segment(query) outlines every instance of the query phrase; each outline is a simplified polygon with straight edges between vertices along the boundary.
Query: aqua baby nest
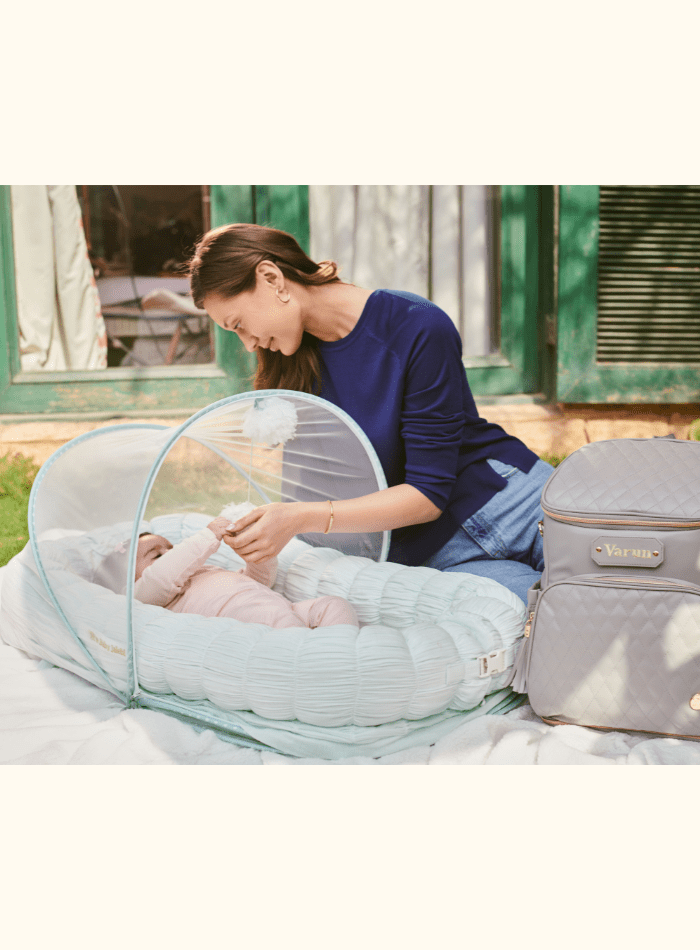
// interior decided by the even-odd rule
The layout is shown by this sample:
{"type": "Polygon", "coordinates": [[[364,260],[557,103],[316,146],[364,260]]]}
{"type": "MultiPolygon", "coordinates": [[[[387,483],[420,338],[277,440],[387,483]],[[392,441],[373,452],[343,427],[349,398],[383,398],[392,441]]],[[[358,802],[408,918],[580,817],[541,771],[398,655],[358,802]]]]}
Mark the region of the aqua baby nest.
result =
{"type": "MultiPolygon", "coordinates": [[[[294,601],[329,593],[344,596],[355,605],[362,626],[282,630],[225,619],[173,613],[163,608],[134,602],[136,700],[147,706],[149,696],[170,695],[225,711],[248,710],[268,720],[296,720],[321,726],[371,726],[402,719],[417,721],[448,709],[470,710],[505,683],[523,630],[524,609],[519,599],[497,583],[478,577],[384,563],[294,541],[282,552],[276,589],[294,601]]],[[[2,606],[12,617],[13,645],[68,669],[125,698],[128,684],[125,596],[91,582],[102,557],[124,533],[124,525],[43,542],[44,565],[61,591],[61,602],[72,604],[72,622],[80,642],[76,642],[49,601],[28,547],[12,566],[2,606]]],[[[176,515],[156,518],[144,526],[176,543],[206,524],[206,515],[176,515]]],[[[211,562],[236,569],[241,563],[224,544],[211,562]]]]}
{"type": "MultiPolygon", "coordinates": [[[[174,543],[198,530],[230,502],[356,497],[386,487],[380,465],[364,434],[340,411],[315,397],[278,391],[233,396],[198,413],[180,427],[125,425],[97,430],[66,445],[44,465],[34,485],[29,509],[30,546],[9,565],[2,603],[4,640],[113,692],[128,706],[160,709],[202,725],[215,727],[237,741],[262,743],[295,754],[306,747],[329,757],[351,753],[353,743],[377,744],[377,736],[410,737],[411,730],[425,733],[472,709],[504,708],[510,694],[504,687],[523,629],[524,609],[519,599],[496,583],[481,578],[385,563],[389,534],[310,536],[291,542],[281,554],[276,589],[294,601],[330,593],[348,597],[358,612],[360,627],[278,630],[228,619],[179,614],[133,600],[135,542],[141,529],[163,534],[174,543]],[[106,588],[101,574],[111,552],[126,538],[131,547],[125,587],[106,588]],[[289,402],[283,440],[266,425],[247,425],[271,397],[289,402]],[[297,730],[291,747],[286,738],[297,730]]],[[[224,544],[210,561],[236,569],[241,563],[224,544]]]]}

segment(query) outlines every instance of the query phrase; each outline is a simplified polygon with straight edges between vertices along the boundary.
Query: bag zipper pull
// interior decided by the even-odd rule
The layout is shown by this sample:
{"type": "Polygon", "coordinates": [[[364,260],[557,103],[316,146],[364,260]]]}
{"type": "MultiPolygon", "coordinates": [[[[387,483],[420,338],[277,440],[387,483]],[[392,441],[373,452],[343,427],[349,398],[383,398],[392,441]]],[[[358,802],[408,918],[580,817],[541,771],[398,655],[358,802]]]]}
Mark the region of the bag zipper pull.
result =
{"type": "Polygon", "coordinates": [[[516,692],[523,694],[527,694],[527,675],[529,663],[529,657],[533,641],[530,637],[530,630],[534,616],[534,610],[530,612],[524,631],[524,635],[522,640],[509,677],[504,685],[509,686],[516,692]]]}

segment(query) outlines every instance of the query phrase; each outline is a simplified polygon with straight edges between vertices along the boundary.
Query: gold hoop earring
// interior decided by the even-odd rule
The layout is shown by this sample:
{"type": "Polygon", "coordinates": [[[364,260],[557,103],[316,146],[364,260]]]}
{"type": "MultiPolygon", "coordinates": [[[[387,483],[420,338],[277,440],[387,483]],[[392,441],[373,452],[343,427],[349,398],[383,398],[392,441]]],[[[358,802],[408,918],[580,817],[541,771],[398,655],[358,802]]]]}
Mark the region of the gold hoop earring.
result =
{"type": "Polygon", "coordinates": [[[284,304],[288,303],[291,298],[291,294],[287,291],[282,291],[287,294],[285,299],[280,294],[280,289],[276,288],[275,292],[280,302],[284,304]]]}

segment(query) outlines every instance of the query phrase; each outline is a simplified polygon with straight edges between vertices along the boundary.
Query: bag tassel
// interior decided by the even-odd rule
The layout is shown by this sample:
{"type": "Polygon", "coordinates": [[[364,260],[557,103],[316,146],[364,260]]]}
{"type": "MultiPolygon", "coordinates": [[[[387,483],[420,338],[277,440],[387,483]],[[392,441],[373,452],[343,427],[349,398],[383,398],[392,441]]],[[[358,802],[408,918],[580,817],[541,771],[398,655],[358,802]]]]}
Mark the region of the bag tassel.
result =
{"type": "Polygon", "coordinates": [[[526,627],[526,633],[521,642],[511,673],[508,684],[514,691],[523,694],[527,693],[527,675],[531,651],[532,638],[530,632],[532,613],[526,627]]]}
{"type": "Polygon", "coordinates": [[[528,618],[525,626],[523,639],[518,650],[507,685],[511,687],[515,692],[526,694],[529,666],[532,647],[532,627],[535,614],[535,609],[541,593],[540,583],[538,580],[528,591],[527,600],[528,618]]]}

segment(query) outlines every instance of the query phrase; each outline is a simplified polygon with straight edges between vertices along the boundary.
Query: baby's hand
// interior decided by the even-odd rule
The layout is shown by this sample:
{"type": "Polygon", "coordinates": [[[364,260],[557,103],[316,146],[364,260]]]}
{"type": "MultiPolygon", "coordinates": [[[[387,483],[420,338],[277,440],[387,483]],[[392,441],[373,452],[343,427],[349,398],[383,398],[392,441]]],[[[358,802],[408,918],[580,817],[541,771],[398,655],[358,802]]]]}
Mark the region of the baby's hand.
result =
{"type": "Polygon", "coordinates": [[[232,523],[230,518],[220,516],[209,523],[207,527],[213,532],[219,541],[223,541],[226,535],[232,536],[234,532],[232,530],[232,523]]]}

